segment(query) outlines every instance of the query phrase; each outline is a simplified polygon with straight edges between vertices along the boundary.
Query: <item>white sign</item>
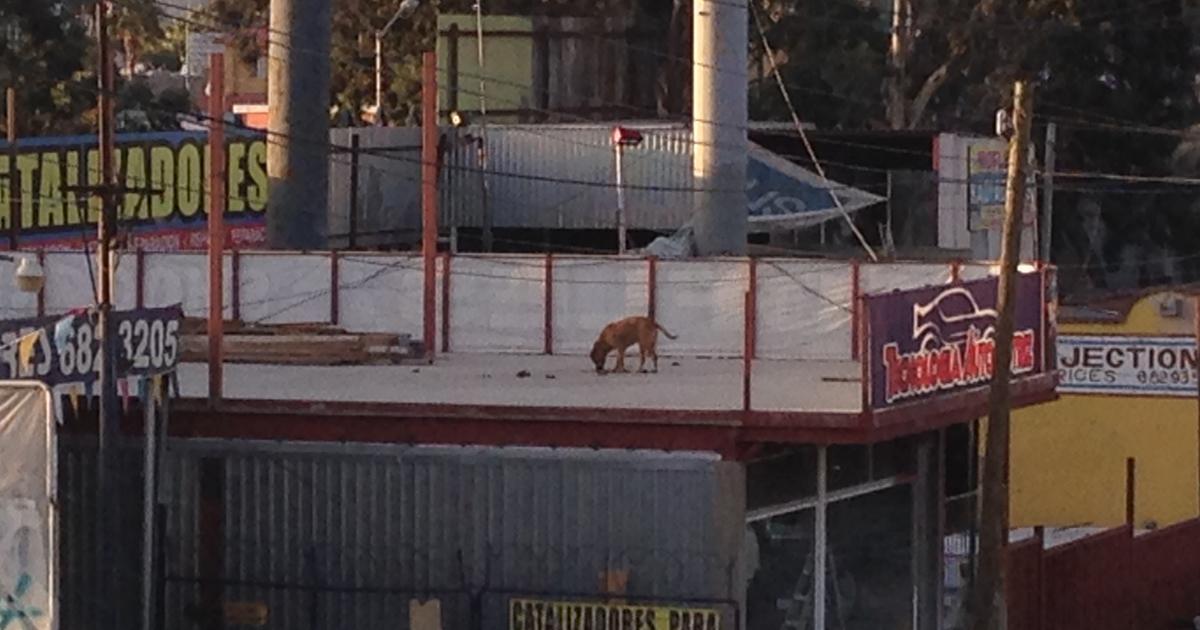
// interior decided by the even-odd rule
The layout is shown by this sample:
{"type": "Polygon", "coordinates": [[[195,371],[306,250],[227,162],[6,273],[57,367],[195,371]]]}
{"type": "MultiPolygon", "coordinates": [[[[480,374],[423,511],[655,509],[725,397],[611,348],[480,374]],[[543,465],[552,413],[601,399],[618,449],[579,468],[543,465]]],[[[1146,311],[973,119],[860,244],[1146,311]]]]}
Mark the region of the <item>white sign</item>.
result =
{"type": "Polygon", "coordinates": [[[219,41],[220,33],[193,32],[187,34],[186,45],[186,62],[184,70],[188,76],[202,76],[207,73],[210,65],[210,54],[223,53],[225,49],[225,45],[219,41]]]}
{"type": "Polygon", "coordinates": [[[1060,374],[1059,392],[1078,394],[1110,394],[1164,397],[1194,397],[1198,396],[1197,381],[1197,354],[1196,341],[1193,337],[1165,336],[1060,335],[1057,341],[1057,361],[1060,374]]]}

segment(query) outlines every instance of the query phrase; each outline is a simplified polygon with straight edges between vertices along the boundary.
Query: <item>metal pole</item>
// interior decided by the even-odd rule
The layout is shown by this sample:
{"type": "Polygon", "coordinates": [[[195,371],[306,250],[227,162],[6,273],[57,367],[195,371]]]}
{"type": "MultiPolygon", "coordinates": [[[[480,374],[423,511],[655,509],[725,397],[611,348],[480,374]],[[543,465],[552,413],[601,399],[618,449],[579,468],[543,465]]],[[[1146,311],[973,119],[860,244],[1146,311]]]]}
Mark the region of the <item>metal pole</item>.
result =
{"type": "Polygon", "coordinates": [[[748,0],[694,0],[692,4],[693,18],[693,103],[692,112],[693,146],[692,164],[695,207],[695,246],[700,256],[744,255],[747,247],[748,214],[745,185],[748,154],[747,134],[748,0]]]}
{"type": "Polygon", "coordinates": [[[814,529],[813,608],[813,629],[824,630],[826,626],[827,562],[828,545],[827,534],[827,446],[817,446],[817,495],[814,510],[814,529]]]}
{"type": "Polygon", "coordinates": [[[142,586],[142,630],[153,630],[154,556],[154,535],[155,531],[157,454],[156,401],[158,394],[153,380],[143,379],[141,383],[141,395],[144,407],[143,510],[142,586]]]}
{"type": "Polygon", "coordinates": [[[382,33],[377,31],[375,35],[375,68],[374,72],[375,88],[375,117],[374,124],[377,126],[382,125],[382,96],[383,90],[382,67],[382,33]]]}
{"type": "Polygon", "coordinates": [[[1054,189],[1054,173],[1056,162],[1056,123],[1050,122],[1047,126],[1046,135],[1043,182],[1043,213],[1039,238],[1040,242],[1041,260],[1047,264],[1051,262],[1054,189]]]}
{"type": "Polygon", "coordinates": [[[423,339],[427,361],[434,359],[436,336],[436,279],[437,219],[438,132],[437,107],[437,60],[435,52],[429,51],[423,54],[422,119],[422,181],[422,248],[424,277],[423,296],[423,339]]]}
{"type": "Polygon", "coordinates": [[[1007,474],[1009,454],[1011,399],[1010,384],[1016,286],[1024,208],[1032,103],[1032,87],[1020,80],[1014,84],[1014,134],[1009,144],[1005,213],[998,292],[993,374],[989,399],[988,429],[983,474],[979,569],[971,604],[971,626],[976,630],[990,630],[1001,626],[1000,618],[1005,606],[1005,554],[1009,505],[1007,474]]]}
{"type": "Polygon", "coordinates": [[[477,62],[479,75],[480,135],[479,151],[478,155],[481,173],[482,246],[485,252],[491,252],[493,248],[493,238],[492,219],[488,197],[489,191],[487,176],[488,163],[487,148],[487,112],[484,41],[482,22],[482,0],[476,0],[474,6],[476,17],[477,62]]]}
{"type": "Polygon", "coordinates": [[[618,253],[623,256],[626,252],[626,242],[625,203],[623,186],[622,163],[622,145],[618,142],[614,144],[616,177],[617,211],[618,253]]]}
{"type": "Polygon", "coordinates": [[[9,236],[9,251],[15,251],[19,249],[22,214],[20,179],[17,167],[18,153],[17,145],[18,141],[18,133],[15,89],[11,86],[6,89],[7,121],[7,135],[9,162],[8,172],[9,194],[10,199],[9,208],[10,215],[9,236]]]}
{"type": "Polygon", "coordinates": [[[210,55],[209,133],[208,138],[210,152],[208,238],[208,264],[209,296],[207,329],[208,341],[208,399],[210,407],[218,406],[223,394],[223,256],[225,245],[224,215],[226,204],[226,157],[224,123],[224,61],[222,52],[210,55]]]}
{"type": "Polygon", "coordinates": [[[267,142],[267,167],[270,189],[270,209],[267,214],[268,242],[273,249],[318,250],[328,247],[329,170],[330,160],[329,116],[331,25],[332,2],[328,0],[270,0],[268,59],[268,126],[271,142],[267,142]]]}
{"type": "Polygon", "coordinates": [[[107,2],[99,1],[95,6],[98,44],[99,86],[98,118],[102,208],[98,228],[98,333],[101,345],[99,383],[101,401],[98,422],[97,532],[99,580],[96,586],[98,628],[117,628],[115,601],[112,592],[119,580],[113,542],[115,533],[112,501],[115,495],[111,467],[111,452],[118,438],[120,419],[116,387],[115,358],[116,346],[112,318],[113,277],[112,258],[116,218],[115,195],[115,165],[112,54],[108,30],[107,2]]]}

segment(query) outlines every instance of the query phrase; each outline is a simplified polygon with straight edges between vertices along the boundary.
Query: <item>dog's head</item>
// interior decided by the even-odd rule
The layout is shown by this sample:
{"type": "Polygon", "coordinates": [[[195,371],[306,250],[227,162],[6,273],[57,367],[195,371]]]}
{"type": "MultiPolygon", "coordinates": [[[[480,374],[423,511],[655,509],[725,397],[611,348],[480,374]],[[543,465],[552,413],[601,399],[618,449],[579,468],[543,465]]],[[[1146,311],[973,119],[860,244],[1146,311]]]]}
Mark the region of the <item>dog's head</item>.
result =
{"type": "Polygon", "coordinates": [[[604,373],[604,365],[609,349],[601,340],[597,340],[594,344],[590,353],[590,357],[595,366],[596,371],[599,373],[604,373]]]}

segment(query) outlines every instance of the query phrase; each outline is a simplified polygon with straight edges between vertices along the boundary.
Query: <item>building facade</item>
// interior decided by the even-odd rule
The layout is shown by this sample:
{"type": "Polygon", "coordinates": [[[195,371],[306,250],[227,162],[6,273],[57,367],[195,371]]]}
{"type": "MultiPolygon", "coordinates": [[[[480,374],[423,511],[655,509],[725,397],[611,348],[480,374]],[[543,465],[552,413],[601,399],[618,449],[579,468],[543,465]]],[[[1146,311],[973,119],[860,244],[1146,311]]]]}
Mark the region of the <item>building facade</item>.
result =
{"type": "Polygon", "coordinates": [[[1170,292],[1158,292],[1103,302],[1084,308],[1064,308],[1060,315],[1056,362],[1060,371],[1059,400],[1013,413],[1012,429],[1011,492],[1013,526],[1112,526],[1125,523],[1127,459],[1135,460],[1135,524],[1139,527],[1162,527],[1195,517],[1200,509],[1197,388],[1196,369],[1195,309],[1193,299],[1170,292]]]}

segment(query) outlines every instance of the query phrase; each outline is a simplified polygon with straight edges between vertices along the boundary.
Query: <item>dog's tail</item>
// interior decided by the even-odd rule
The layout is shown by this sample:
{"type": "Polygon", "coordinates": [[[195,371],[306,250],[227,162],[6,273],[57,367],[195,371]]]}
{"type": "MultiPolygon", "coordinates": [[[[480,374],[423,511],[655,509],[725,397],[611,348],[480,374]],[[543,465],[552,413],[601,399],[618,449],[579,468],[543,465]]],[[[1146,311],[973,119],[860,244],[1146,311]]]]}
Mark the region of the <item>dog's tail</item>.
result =
{"type": "Polygon", "coordinates": [[[677,339],[677,336],[672,334],[664,328],[660,323],[654,322],[655,327],[664,334],[667,338],[672,340],[677,339]]]}

